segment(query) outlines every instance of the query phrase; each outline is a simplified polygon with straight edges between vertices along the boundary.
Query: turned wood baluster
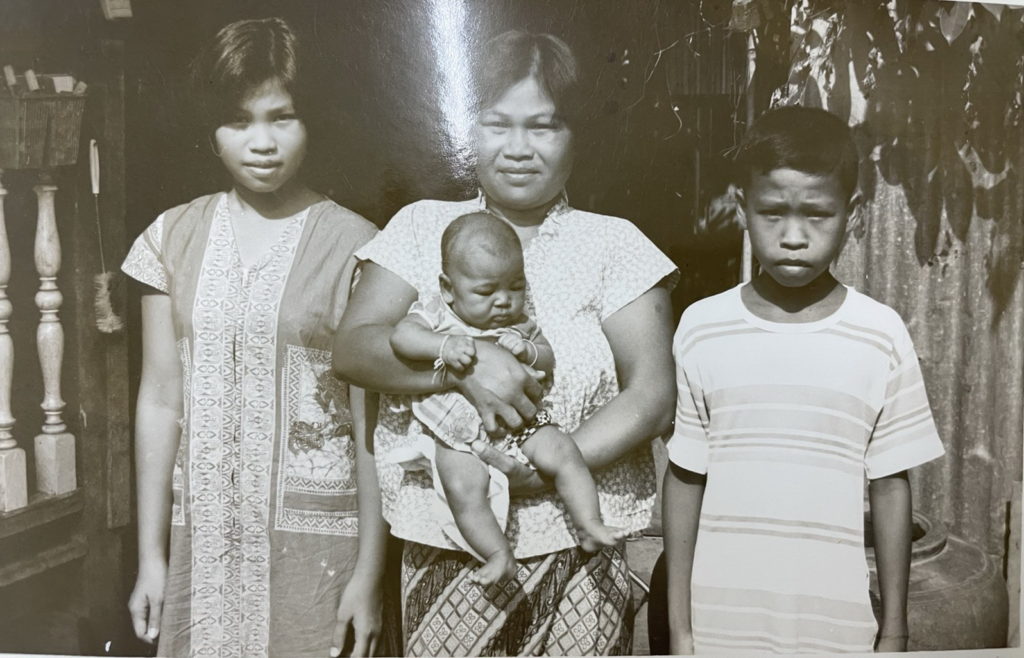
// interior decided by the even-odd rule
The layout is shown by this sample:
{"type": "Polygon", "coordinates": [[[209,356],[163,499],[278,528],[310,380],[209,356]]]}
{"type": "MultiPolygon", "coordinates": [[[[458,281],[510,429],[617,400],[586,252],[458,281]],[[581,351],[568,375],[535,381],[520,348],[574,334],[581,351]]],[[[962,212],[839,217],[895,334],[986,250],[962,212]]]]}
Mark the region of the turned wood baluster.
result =
{"type": "Polygon", "coordinates": [[[11,271],[11,256],[5,223],[4,204],[7,191],[2,184],[2,170],[0,170],[0,512],[10,511],[27,505],[27,479],[25,451],[18,447],[13,435],[15,420],[11,411],[11,400],[13,365],[13,342],[8,329],[8,323],[13,311],[13,307],[6,293],[11,271]]]}
{"type": "Polygon", "coordinates": [[[43,381],[44,397],[41,405],[44,415],[42,430],[43,435],[64,433],[66,426],[62,419],[62,410],[65,404],[61,396],[60,383],[64,344],[64,331],[57,314],[64,299],[55,282],[61,263],[61,253],[54,206],[54,199],[57,188],[48,172],[40,174],[40,183],[34,187],[38,202],[38,214],[34,253],[35,264],[40,280],[40,286],[35,296],[35,302],[41,313],[40,321],[37,329],[37,344],[43,381]]]}
{"type": "Polygon", "coordinates": [[[2,170],[0,170],[0,450],[15,448],[17,443],[13,436],[13,429],[15,422],[11,408],[11,398],[14,354],[13,349],[13,341],[8,329],[8,324],[13,312],[13,307],[6,293],[11,273],[11,255],[5,221],[4,201],[7,191],[2,182],[2,170]]]}

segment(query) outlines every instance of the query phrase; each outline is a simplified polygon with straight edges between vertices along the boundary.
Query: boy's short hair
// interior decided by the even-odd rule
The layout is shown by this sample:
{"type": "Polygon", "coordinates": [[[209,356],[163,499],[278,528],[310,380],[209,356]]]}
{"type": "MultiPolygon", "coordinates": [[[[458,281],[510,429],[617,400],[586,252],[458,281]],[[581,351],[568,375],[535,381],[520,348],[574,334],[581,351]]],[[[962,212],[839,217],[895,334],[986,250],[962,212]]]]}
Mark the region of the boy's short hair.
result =
{"type": "Polygon", "coordinates": [[[770,110],[757,119],[748,131],[734,157],[736,185],[747,187],[753,175],[781,168],[788,168],[814,175],[836,175],[848,201],[857,189],[859,157],[849,126],[835,115],[821,109],[798,106],[787,106],[770,110]]]}
{"type": "Polygon", "coordinates": [[[473,212],[458,217],[447,226],[442,235],[441,243],[442,271],[450,276],[450,268],[466,251],[466,240],[477,239],[473,246],[481,249],[494,256],[505,259],[509,254],[522,252],[522,245],[514,229],[505,221],[487,212],[473,212]]]}

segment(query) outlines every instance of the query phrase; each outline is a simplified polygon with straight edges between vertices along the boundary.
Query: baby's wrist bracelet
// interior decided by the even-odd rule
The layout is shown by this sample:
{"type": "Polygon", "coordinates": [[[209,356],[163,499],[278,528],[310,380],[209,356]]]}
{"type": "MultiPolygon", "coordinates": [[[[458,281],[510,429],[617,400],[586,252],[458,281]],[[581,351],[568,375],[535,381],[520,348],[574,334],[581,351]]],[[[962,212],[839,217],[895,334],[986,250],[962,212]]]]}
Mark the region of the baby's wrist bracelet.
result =
{"type": "Polygon", "coordinates": [[[450,335],[445,335],[442,340],[438,350],[438,355],[433,364],[433,368],[435,372],[434,377],[435,382],[445,383],[447,368],[443,357],[446,344],[451,337],[450,335]]]}

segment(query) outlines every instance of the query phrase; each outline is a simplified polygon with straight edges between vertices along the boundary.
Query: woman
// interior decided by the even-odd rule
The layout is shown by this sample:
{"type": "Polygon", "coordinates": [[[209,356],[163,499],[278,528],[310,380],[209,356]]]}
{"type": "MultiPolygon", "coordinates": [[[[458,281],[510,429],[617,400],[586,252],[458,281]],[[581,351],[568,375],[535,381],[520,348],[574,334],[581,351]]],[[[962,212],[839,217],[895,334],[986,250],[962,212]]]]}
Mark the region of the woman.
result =
{"type": "Polygon", "coordinates": [[[210,122],[211,146],[232,180],[230,189],[166,211],[137,239],[122,268],[142,284],[143,358],[136,424],[139,527],[139,575],[129,603],[136,634],[149,643],[159,639],[159,655],[338,656],[347,637],[355,654],[371,653],[381,624],[380,577],[386,532],[379,514],[379,490],[368,444],[367,409],[375,401],[332,377],[329,348],[345,305],[356,265],[351,254],[377,231],[370,223],[306,187],[300,174],[309,141],[303,117],[311,113],[307,71],[300,65],[295,35],[281,19],[239,21],[223,28],[194,62],[195,95],[202,117],[210,122]]]}
{"type": "MultiPolygon", "coordinates": [[[[441,268],[440,237],[448,222],[474,209],[484,209],[508,221],[523,242],[531,309],[555,351],[554,384],[543,400],[554,421],[574,438],[597,482],[604,522],[636,532],[648,525],[656,481],[648,442],[667,431],[673,415],[675,389],[670,348],[672,263],[628,221],[571,209],[563,191],[572,167],[572,113],[576,106],[577,78],[574,58],[566,45],[555,37],[513,31],[498,36],[484,46],[477,77],[476,160],[481,193],[476,200],[461,202],[422,201],[402,209],[376,238],[358,251],[363,273],[336,335],[333,364],[352,383],[383,392],[375,442],[385,516],[394,535],[407,541],[403,562],[403,604],[407,655],[629,654],[631,647],[631,597],[623,544],[590,555],[581,551],[558,499],[533,472],[478,441],[473,445],[482,459],[508,473],[515,499],[510,510],[507,533],[519,564],[515,582],[501,582],[484,590],[470,579],[476,560],[451,544],[429,512],[434,495],[429,476],[403,473],[386,459],[391,450],[411,444],[423,428],[393,397],[440,390],[431,370],[396,358],[389,345],[389,337],[418,295],[437,293],[441,268]]],[[[541,388],[531,369],[497,346],[476,340],[476,362],[466,374],[450,373],[449,380],[476,406],[489,432],[516,430],[534,417],[541,388]]]]}

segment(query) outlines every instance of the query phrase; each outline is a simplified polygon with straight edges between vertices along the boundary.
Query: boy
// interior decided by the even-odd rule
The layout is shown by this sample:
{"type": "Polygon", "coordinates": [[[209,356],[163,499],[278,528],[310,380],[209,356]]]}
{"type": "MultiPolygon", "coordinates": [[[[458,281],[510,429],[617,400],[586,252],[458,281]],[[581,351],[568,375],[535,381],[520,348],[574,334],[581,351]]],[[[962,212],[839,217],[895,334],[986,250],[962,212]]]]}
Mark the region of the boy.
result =
{"type": "Polygon", "coordinates": [[[856,188],[859,162],[849,127],[826,111],[788,106],[765,113],[751,128],[736,156],[741,214],[761,271],[751,282],[696,303],[684,313],[673,342],[678,384],[677,415],[664,485],[664,524],[672,653],[760,651],[872,651],[878,634],[877,650],[906,650],[906,603],[909,570],[911,497],[906,470],[944,454],[928,404],[918,360],[905,326],[895,311],[836,281],[828,269],[844,244],[848,221],[858,203],[856,188]],[[869,598],[869,575],[863,544],[863,494],[867,474],[882,605],[881,629],[877,629],[869,598]]]}
{"type": "MultiPolygon", "coordinates": [[[[554,367],[553,349],[534,322],[524,313],[526,284],[521,242],[509,224],[489,213],[477,212],[458,217],[443,231],[441,249],[440,296],[415,302],[406,317],[397,324],[390,343],[396,354],[406,359],[431,362],[442,376],[447,368],[460,372],[470,367],[475,359],[475,340],[491,340],[504,347],[524,363],[548,374],[554,367]]],[[[507,481],[499,471],[487,468],[468,447],[478,439],[488,440],[476,409],[459,392],[447,391],[413,400],[412,412],[438,441],[390,456],[412,470],[429,463],[440,498],[448,508],[456,527],[445,526],[446,533],[458,544],[483,562],[470,579],[485,587],[515,574],[516,562],[503,530],[508,508],[507,481]]],[[[542,476],[552,480],[574,523],[582,548],[590,553],[615,544],[626,534],[621,529],[605,526],[601,520],[596,485],[573,439],[548,422],[548,412],[541,410],[532,426],[497,444],[502,451],[537,469],[542,476]]]]}

